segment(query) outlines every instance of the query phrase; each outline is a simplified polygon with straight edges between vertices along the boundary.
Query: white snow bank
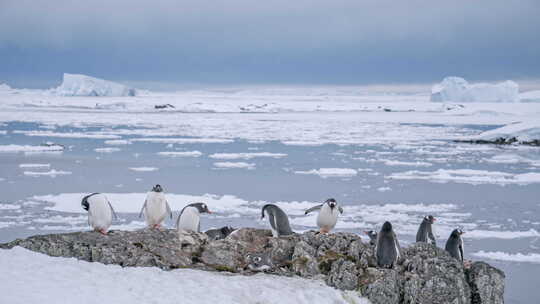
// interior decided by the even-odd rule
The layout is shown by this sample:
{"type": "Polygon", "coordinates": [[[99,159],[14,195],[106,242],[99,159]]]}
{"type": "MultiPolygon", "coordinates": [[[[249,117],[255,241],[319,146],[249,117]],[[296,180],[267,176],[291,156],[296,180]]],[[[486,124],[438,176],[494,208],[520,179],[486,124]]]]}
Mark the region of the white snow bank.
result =
{"type": "Polygon", "coordinates": [[[212,164],[215,166],[213,167],[224,169],[231,169],[235,168],[240,169],[246,169],[251,170],[255,169],[255,164],[253,163],[239,162],[216,162],[212,164]]]}
{"type": "Polygon", "coordinates": [[[64,73],[62,84],[58,87],[51,90],[51,94],[62,96],[108,96],[112,97],[119,96],[136,96],[136,90],[121,84],[80,74],[72,74],[64,73]]]}
{"type": "Polygon", "coordinates": [[[36,176],[34,177],[41,176],[46,176],[55,177],[59,175],[68,175],[72,173],[73,172],[58,170],[53,169],[49,171],[24,171],[23,174],[29,176],[36,176]]]}
{"type": "Polygon", "coordinates": [[[200,157],[202,154],[202,152],[196,150],[194,151],[186,151],[180,152],[176,151],[166,152],[158,152],[157,154],[161,156],[178,157],[200,157]]]}
{"type": "Polygon", "coordinates": [[[413,180],[427,180],[433,182],[444,183],[449,182],[466,183],[475,185],[482,184],[494,184],[503,185],[512,184],[525,185],[533,183],[540,183],[540,173],[533,172],[517,174],[495,171],[478,170],[468,169],[441,169],[434,171],[417,171],[417,170],[395,173],[384,177],[388,179],[413,180]]]}
{"type": "Polygon", "coordinates": [[[481,83],[469,84],[465,79],[458,77],[445,77],[442,82],[433,86],[431,96],[431,101],[440,102],[452,101],[453,102],[515,102],[519,101],[519,85],[515,82],[510,80],[496,84],[481,83]]]}
{"type": "Polygon", "coordinates": [[[129,169],[133,171],[142,172],[149,172],[158,170],[158,168],[156,167],[130,167],[129,169]]]}
{"type": "Polygon", "coordinates": [[[525,254],[519,253],[513,254],[499,251],[493,252],[477,251],[479,252],[472,253],[473,256],[481,258],[485,258],[495,260],[506,261],[517,262],[540,263],[540,254],[534,253],[525,254]]]}
{"type": "Polygon", "coordinates": [[[324,282],[298,278],[279,277],[272,275],[260,274],[252,276],[245,276],[185,269],[166,271],[150,267],[125,267],[80,261],[73,258],[52,257],[16,247],[9,250],[0,250],[0,279],[3,283],[2,302],[14,304],[31,303],[47,304],[52,303],[113,303],[120,304],[143,303],[240,303],[274,303],[278,304],[299,303],[352,303],[363,304],[370,303],[353,292],[345,292],[326,286],[324,282]]]}
{"type": "Polygon", "coordinates": [[[294,171],[295,174],[299,174],[316,175],[320,176],[321,178],[334,177],[349,177],[356,176],[358,172],[354,169],[348,168],[321,168],[319,169],[314,169],[307,171],[294,171]]]}
{"type": "Polygon", "coordinates": [[[48,146],[41,146],[21,145],[17,145],[12,144],[8,145],[0,145],[0,152],[38,152],[59,151],[63,151],[63,147],[58,145],[48,146]]]}
{"type": "Polygon", "coordinates": [[[524,142],[536,140],[540,140],[540,118],[534,120],[525,121],[517,123],[509,124],[505,126],[495,129],[484,132],[477,136],[470,137],[470,139],[475,140],[496,140],[500,138],[508,139],[512,138],[516,138],[519,142],[524,142]]]}
{"type": "Polygon", "coordinates": [[[230,160],[237,159],[246,159],[246,160],[258,157],[263,157],[280,158],[288,156],[286,155],[288,154],[279,153],[261,152],[258,152],[254,153],[217,153],[209,155],[210,158],[219,159],[226,159],[230,160]]]}

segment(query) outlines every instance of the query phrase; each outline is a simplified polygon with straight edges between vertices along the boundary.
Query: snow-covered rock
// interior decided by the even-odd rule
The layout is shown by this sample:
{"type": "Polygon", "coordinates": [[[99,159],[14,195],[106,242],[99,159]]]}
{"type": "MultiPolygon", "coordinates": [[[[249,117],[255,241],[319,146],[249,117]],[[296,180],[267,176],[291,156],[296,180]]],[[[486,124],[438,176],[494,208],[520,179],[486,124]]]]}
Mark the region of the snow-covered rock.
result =
{"type": "Polygon", "coordinates": [[[121,84],[80,74],[72,74],[64,73],[62,84],[58,87],[51,90],[51,94],[62,96],[108,96],[112,97],[119,96],[136,96],[136,90],[121,84]]]}
{"type": "Polygon", "coordinates": [[[446,77],[442,82],[433,86],[431,96],[431,101],[438,102],[444,102],[448,101],[457,102],[515,102],[519,101],[519,86],[516,82],[509,80],[496,84],[483,83],[469,84],[465,79],[458,77],[446,77]]]}

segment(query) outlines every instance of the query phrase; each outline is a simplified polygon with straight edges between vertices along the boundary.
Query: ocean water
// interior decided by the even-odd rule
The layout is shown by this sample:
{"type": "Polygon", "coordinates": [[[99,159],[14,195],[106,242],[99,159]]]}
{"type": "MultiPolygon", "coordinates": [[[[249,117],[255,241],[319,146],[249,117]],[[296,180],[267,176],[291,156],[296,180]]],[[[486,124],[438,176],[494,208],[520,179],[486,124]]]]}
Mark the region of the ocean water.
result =
{"type": "MultiPolygon", "coordinates": [[[[294,230],[303,231],[315,228],[314,216],[302,216],[303,209],[332,197],[342,204],[345,211],[336,230],[362,234],[364,230],[379,229],[386,219],[392,222],[403,246],[413,242],[416,229],[424,215],[433,214],[438,220],[435,227],[439,247],[443,247],[451,230],[458,227],[467,231],[464,236],[466,259],[483,260],[473,254],[480,251],[530,255],[540,253],[540,181],[536,175],[540,172],[540,154],[537,148],[513,146],[503,147],[461,144],[446,140],[434,140],[396,144],[304,145],[300,143],[287,144],[277,141],[250,141],[238,139],[220,142],[193,142],[188,138],[182,143],[170,143],[166,141],[179,136],[162,136],[163,142],[148,141],[132,127],[120,125],[113,127],[62,127],[34,123],[10,122],[1,126],[0,145],[38,146],[48,141],[63,145],[65,151],[52,153],[0,152],[0,243],[36,234],[87,230],[86,215],[80,206],[80,200],[85,193],[98,192],[110,194],[111,203],[118,206],[121,219],[114,224],[119,228],[136,229],[144,226],[138,214],[146,193],[156,184],[161,184],[174,203],[175,215],[188,202],[184,197],[201,199],[212,198],[207,204],[219,212],[202,218],[201,229],[227,225],[238,227],[266,227],[267,223],[260,220],[260,206],[268,202],[278,204],[288,213],[294,230]],[[199,151],[201,156],[176,157],[164,156],[158,152],[188,152],[199,151]],[[49,131],[70,136],[31,136],[33,131],[49,131]],[[65,173],[56,175],[35,175],[52,170],[65,173]],[[76,134],[95,134],[97,138],[85,138],[76,134]],[[105,141],[120,139],[124,141],[113,145],[105,141]]],[[[506,272],[506,303],[537,303],[540,299],[534,289],[540,270],[540,263],[485,260],[506,272]]],[[[495,125],[461,125],[458,132],[467,133],[493,129],[495,125]]],[[[437,129],[447,126],[432,124],[418,127],[437,129]]],[[[168,220],[167,226],[173,227],[175,220],[168,220]]]]}

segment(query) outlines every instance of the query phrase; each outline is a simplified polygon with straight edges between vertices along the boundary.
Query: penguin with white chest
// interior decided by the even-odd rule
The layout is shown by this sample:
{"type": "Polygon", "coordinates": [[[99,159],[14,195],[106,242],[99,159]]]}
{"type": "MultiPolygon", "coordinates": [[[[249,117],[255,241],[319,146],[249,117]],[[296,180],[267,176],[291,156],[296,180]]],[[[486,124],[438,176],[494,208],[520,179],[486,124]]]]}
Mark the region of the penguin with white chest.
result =
{"type": "Polygon", "coordinates": [[[453,257],[462,262],[464,262],[464,248],[463,241],[461,235],[465,233],[460,229],[457,229],[453,230],[449,238],[446,243],[445,248],[446,251],[453,257]]]}
{"type": "Polygon", "coordinates": [[[383,225],[380,231],[377,236],[375,250],[378,267],[388,268],[392,268],[396,264],[399,259],[401,255],[401,249],[396,235],[393,230],[391,223],[387,221],[383,225]]]}
{"type": "Polygon", "coordinates": [[[326,200],[323,204],[315,206],[306,210],[305,215],[309,214],[311,212],[316,210],[320,210],[317,219],[317,225],[320,229],[320,233],[329,233],[335,226],[337,222],[338,215],[343,213],[343,210],[341,206],[339,206],[335,199],[331,198],[326,200]]]}
{"type": "Polygon", "coordinates": [[[190,204],[183,208],[177,220],[177,230],[188,230],[198,232],[200,232],[200,213],[207,213],[211,214],[212,212],[210,211],[205,203],[198,202],[190,204]]]}
{"type": "Polygon", "coordinates": [[[147,195],[146,199],[142,208],[139,215],[140,218],[144,212],[146,222],[148,227],[160,229],[162,223],[168,215],[169,215],[172,220],[172,212],[163,192],[162,187],[157,183],[147,195]]]}
{"type": "Polygon", "coordinates": [[[113,215],[118,218],[111,204],[105,195],[100,193],[93,193],[86,196],[82,199],[81,204],[84,210],[88,211],[88,222],[91,227],[96,231],[102,233],[100,234],[107,235],[108,228],[111,226],[113,215]]]}
{"type": "Polygon", "coordinates": [[[266,213],[269,220],[273,237],[285,236],[294,234],[290,226],[288,218],[286,214],[282,209],[277,206],[273,204],[267,204],[262,207],[261,212],[261,219],[264,219],[266,213]]]}

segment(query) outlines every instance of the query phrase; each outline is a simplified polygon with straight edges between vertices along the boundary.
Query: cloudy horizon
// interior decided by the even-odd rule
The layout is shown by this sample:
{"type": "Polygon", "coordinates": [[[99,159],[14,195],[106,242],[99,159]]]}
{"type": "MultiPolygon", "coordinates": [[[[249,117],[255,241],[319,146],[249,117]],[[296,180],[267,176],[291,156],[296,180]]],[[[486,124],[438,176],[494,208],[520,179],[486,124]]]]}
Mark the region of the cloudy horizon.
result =
{"type": "Polygon", "coordinates": [[[534,87],[540,77],[540,41],[537,37],[540,26],[540,2],[529,0],[509,3],[503,0],[470,2],[462,0],[449,3],[416,0],[404,3],[391,1],[275,1],[271,3],[255,3],[247,0],[225,1],[156,1],[152,3],[122,0],[112,3],[102,0],[81,2],[57,1],[53,7],[47,2],[5,0],[0,3],[0,81],[16,87],[46,88],[59,84],[64,72],[85,74],[101,78],[133,83],[162,85],[197,84],[217,85],[240,84],[337,84],[342,85],[429,84],[451,75],[460,76],[472,81],[494,81],[513,79],[534,87]]]}

